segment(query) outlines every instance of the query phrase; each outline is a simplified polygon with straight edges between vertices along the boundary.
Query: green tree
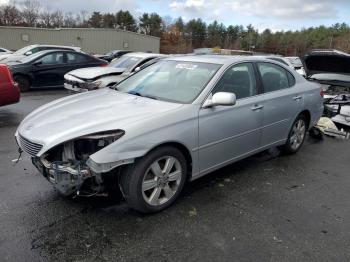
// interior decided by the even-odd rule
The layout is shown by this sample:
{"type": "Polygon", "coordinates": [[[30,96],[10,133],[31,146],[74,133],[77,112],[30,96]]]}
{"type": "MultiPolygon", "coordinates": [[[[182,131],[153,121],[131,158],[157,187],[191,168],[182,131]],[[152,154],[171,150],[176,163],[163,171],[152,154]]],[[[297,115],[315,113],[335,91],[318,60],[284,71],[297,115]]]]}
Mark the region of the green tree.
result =
{"type": "Polygon", "coordinates": [[[93,12],[93,13],[89,19],[88,22],[89,26],[95,28],[101,28],[103,24],[103,17],[101,13],[99,12],[93,12]]]}
{"type": "Polygon", "coordinates": [[[210,47],[214,47],[218,46],[219,47],[223,47],[225,43],[226,32],[226,28],[225,27],[222,23],[220,24],[215,20],[214,22],[208,25],[207,30],[207,42],[210,47]]]}
{"type": "Polygon", "coordinates": [[[152,14],[145,13],[138,19],[140,20],[140,24],[139,25],[141,29],[145,33],[149,35],[156,36],[160,37],[162,32],[162,20],[160,16],[156,13],[150,13],[152,14]]]}
{"type": "Polygon", "coordinates": [[[206,37],[206,31],[207,27],[205,22],[203,22],[200,18],[198,19],[193,19],[189,21],[186,25],[186,32],[188,36],[190,39],[190,43],[193,48],[196,48],[203,47],[206,37]]]}
{"type": "Polygon", "coordinates": [[[115,21],[117,26],[122,29],[131,31],[135,32],[139,29],[138,28],[135,20],[129,11],[126,11],[120,10],[116,15],[115,21]]]}
{"type": "Polygon", "coordinates": [[[117,23],[116,22],[116,18],[113,14],[109,13],[107,13],[103,15],[102,20],[102,27],[107,28],[115,28],[117,23]]]}

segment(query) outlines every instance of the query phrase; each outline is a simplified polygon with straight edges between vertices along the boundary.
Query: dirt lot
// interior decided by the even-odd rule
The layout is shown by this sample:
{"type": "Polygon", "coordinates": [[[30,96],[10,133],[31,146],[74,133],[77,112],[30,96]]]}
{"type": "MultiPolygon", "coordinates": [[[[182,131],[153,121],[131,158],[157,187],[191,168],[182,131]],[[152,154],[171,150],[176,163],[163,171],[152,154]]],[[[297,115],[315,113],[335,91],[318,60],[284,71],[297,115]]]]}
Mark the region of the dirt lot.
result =
{"type": "Polygon", "coordinates": [[[188,185],[177,203],[165,211],[155,215],[143,216],[128,209],[125,203],[102,198],[78,198],[71,200],[61,198],[50,185],[31,165],[29,157],[24,157],[18,165],[13,166],[11,160],[17,157],[16,146],[13,135],[22,118],[38,106],[65,95],[63,91],[38,91],[25,94],[19,104],[0,108],[0,253],[2,261],[348,261],[350,257],[350,141],[330,139],[319,142],[308,139],[301,151],[295,156],[280,156],[278,150],[274,149],[260,154],[220,170],[188,185]]]}

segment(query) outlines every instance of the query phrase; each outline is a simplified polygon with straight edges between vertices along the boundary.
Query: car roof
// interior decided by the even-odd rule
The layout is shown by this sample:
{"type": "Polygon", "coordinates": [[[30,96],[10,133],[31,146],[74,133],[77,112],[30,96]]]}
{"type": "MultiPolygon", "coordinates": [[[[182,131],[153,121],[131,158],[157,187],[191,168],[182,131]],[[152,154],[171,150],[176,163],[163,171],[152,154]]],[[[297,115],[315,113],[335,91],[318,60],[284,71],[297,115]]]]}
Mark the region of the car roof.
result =
{"type": "Polygon", "coordinates": [[[128,53],[124,55],[123,54],[123,58],[125,56],[131,56],[141,58],[158,57],[166,56],[166,55],[154,53],[137,52],[130,52],[132,53],[128,53]]]}
{"type": "Polygon", "coordinates": [[[167,60],[180,61],[197,62],[208,63],[228,65],[236,62],[245,61],[261,61],[270,62],[272,61],[265,58],[266,57],[252,56],[242,56],[236,55],[238,56],[222,55],[185,55],[181,56],[172,56],[165,59],[167,60]]]}
{"type": "Polygon", "coordinates": [[[56,52],[71,52],[79,54],[87,55],[87,54],[75,51],[76,50],[70,50],[54,49],[49,49],[51,50],[46,50],[40,51],[35,53],[34,55],[38,55],[51,53],[56,52]]]}
{"type": "Polygon", "coordinates": [[[39,44],[35,44],[31,45],[28,46],[32,46],[33,48],[36,47],[51,47],[64,48],[68,48],[74,50],[79,50],[82,48],[73,46],[56,45],[55,45],[39,44]]]}

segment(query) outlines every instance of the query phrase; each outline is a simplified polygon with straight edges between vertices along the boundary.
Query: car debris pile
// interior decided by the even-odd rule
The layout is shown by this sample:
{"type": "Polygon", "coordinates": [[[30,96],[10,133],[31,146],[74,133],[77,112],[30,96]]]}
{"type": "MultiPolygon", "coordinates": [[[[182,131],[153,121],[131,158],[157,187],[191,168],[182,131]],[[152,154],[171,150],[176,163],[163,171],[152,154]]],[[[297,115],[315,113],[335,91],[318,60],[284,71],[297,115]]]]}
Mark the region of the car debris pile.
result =
{"type": "Polygon", "coordinates": [[[336,50],[314,50],[307,55],[306,55],[304,60],[306,72],[306,78],[311,81],[317,82],[321,85],[324,95],[324,116],[315,127],[318,131],[313,129],[311,133],[312,134],[317,136],[319,131],[329,136],[349,139],[350,123],[350,55],[336,50]]]}

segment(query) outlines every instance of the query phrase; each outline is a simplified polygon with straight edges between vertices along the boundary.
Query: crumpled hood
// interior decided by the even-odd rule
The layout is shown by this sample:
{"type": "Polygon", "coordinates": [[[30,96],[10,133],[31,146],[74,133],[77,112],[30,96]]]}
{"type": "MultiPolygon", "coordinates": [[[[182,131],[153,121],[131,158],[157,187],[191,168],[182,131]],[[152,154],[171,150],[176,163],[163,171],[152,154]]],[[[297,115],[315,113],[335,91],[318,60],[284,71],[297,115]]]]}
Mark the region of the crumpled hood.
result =
{"type": "Polygon", "coordinates": [[[88,80],[92,80],[102,76],[109,75],[118,75],[123,73],[126,69],[127,68],[118,68],[110,67],[106,66],[108,67],[95,67],[85,68],[74,70],[68,73],[68,74],[76,77],[80,79],[88,80]]]}
{"type": "Polygon", "coordinates": [[[330,73],[337,74],[350,75],[350,55],[336,50],[321,50],[319,51],[314,51],[306,55],[304,59],[306,75],[309,77],[313,75],[318,74],[330,73]]]}
{"type": "Polygon", "coordinates": [[[27,139],[40,144],[44,145],[39,155],[56,145],[69,140],[82,136],[98,132],[119,129],[125,130],[128,124],[147,120],[165,112],[182,106],[179,104],[155,100],[118,92],[108,88],[70,96],[56,100],[37,109],[27,116],[22,122],[18,128],[17,132],[27,139]]]}

